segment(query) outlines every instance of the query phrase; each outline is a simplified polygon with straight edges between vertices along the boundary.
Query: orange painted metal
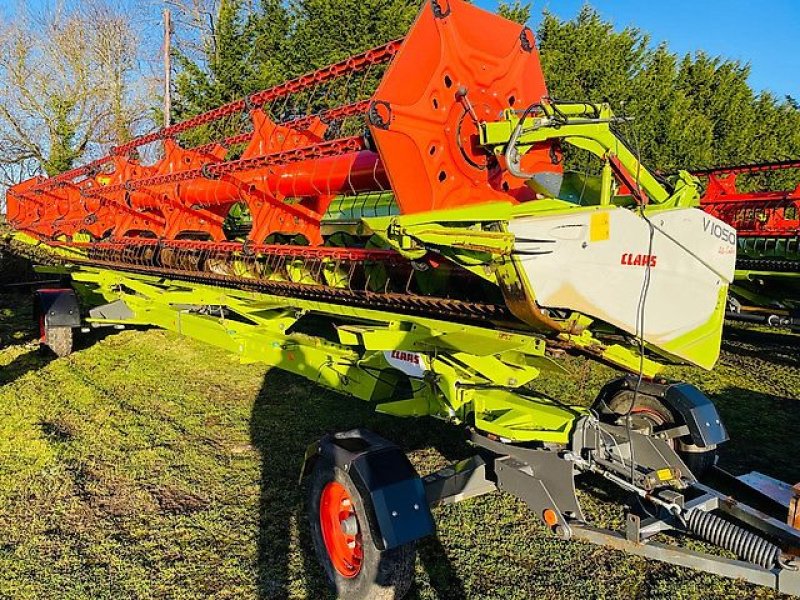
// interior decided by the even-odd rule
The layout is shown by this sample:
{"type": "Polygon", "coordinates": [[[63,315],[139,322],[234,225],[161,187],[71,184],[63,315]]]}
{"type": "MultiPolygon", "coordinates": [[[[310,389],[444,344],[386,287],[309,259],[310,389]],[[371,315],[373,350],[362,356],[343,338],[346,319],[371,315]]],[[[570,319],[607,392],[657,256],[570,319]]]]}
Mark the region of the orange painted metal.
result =
{"type": "MultiPolygon", "coordinates": [[[[371,129],[402,212],[411,213],[502,200],[513,202],[529,200],[535,196],[524,182],[509,175],[502,163],[478,146],[478,133],[474,118],[491,121],[499,119],[504,109],[515,108],[522,110],[546,96],[547,92],[532,31],[460,0],[438,0],[424,8],[376,93],[371,114],[371,129]]],[[[528,153],[525,167],[530,171],[560,171],[561,167],[552,161],[550,144],[528,153]]]]}
{"type": "Polygon", "coordinates": [[[363,546],[353,502],[345,487],[337,481],[331,481],[323,488],[320,500],[320,523],[323,539],[331,564],[341,576],[348,579],[355,578],[360,573],[364,557],[363,546]],[[344,522],[353,521],[353,531],[347,531],[344,522]]]}
{"type": "Polygon", "coordinates": [[[800,529],[800,482],[792,487],[792,496],[790,500],[787,522],[788,524],[796,529],[800,529]]]}
{"type": "Polygon", "coordinates": [[[692,173],[706,180],[706,191],[701,201],[702,209],[736,228],[740,237],[761,237],[788,238],[800,235],[800,182],[791,190],[745,192],[740,190],[738,177],[742,175],[784,171],[800,172],[800,160],[789,160],[779,162],[757,164],[697,171],[692,173]]]}
{"type": "MultiPolygon", "coordinates": [[[[548,95],[531,31],[460,0],[432,0],[424,5],[408,36],[156,132],[135,139],[88,165],[50,179],[38,178],[17,185],[8,191],[8,221],[16,228],[45,239],[67,238],[86,232],[94,239],[153,238],[169,240],[188,239],[222,242],[226,239],[225,220],[234,204],[247,205],[253,220],[248,240],[256,245],[300,235],[310,246],[322,245],[321,222],[334,197],[380,191],[392,191],[403,214],[503,200],[513,203],[535,199],[525,181],[510,176],[502,161],[478,146],[478,120],[495,120],[508,108],[524,109],[548,95]],[[331,107],[328,99],[351,87],[351,76],[362,74],[365,81],[380,81],[373,95],[359,93],[331,107]],[[178,141],[182,135],[217,128],[220,140],[186,149],[178,141]],[[143,163],[144,148],[158,143],[161,158],[150,164],[143,163]],[[248,123],[247,132],[230,134],[229,124],[248,123]],[[308,105],[297,113],[296,98],[304,98],[308,105]],[[322,109],[314,106],[323,97],[322,109]]],[[[561,172],[559,148],[546,144],[526,154],[524,168],[527,172],[561,172]]]]}

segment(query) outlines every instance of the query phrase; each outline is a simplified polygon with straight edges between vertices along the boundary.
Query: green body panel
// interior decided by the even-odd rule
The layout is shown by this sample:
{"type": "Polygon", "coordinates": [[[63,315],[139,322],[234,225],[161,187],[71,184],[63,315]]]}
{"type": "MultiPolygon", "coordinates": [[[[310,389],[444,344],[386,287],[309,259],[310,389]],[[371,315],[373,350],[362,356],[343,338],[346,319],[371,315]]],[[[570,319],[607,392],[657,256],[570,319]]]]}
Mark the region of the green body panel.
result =
{"type": "Polygon", "coordinates": [[[529,397],[524,388],[544,370],[561,368],[545,356],[546,342],[538,337],[507,331],[305,300],[287,298],[108,270],[83,268],[70,272],[78,291],[86,297],[102,298],[106,303],[122,300],[134,315],[121,321],[90,320],[94,325],[153,325],[223,348],[240,356],[243,362],[260,362],[298,374],[328,388],[375,403],[378,411],[401,416],[436,416],[458,422],[471,422],[485,431],[516,442],[567,443],[576,417],[585,414],[585,409],[565,406],[545,398],[529,397]],[[428,367],[422,377],[411,379],[411,386],[400,385],[407,376],[390,366],[385,354],[398,351],[419,353],[428,367]],[[298,320],[311,313],[322,314],[336,325],[337,341],[291,330],[298,320]]]}
{"type": "MultiPolygon", "coordinates": [[[[646,194],[648,201],[663,209],[699,205],[699,189],[697,180],[686,172],[680,172],[671,192],[667,190],[656,177],[645,168],[630,149],[612,130],[611,125],[622,120],[614,116],[609,104],[567,103],[544,103],[540,104],[540,114],[522,120],[515,110],[506,111],[504,120],[481,124],[480,143],[497,154],[512,158],[522,156],[536,144],[553,140],[561,140],[575,147],[588,151],[604,161],[601,181],[594,195],[601,205],[612,204],[610,161],[617,160],[646,194]]],[[[569,196],[569,188],[564,192],[569,196]]]]}
{"type": "Polygon", "coordinates": [[[392,191],[379,192],[365,193],[353,196],[338,196],[332,200],[323,218],[323,223],[340,223],[344,221],[359,222],[363,219],[373,217],[381,217],[399,214],[399,209],[392,191]]]}
{"type": "Polygon", "coordinates": [[[768,271],[736,270],[734,284],[730,287],[732,295],[758,307],[778,309],[800,310],[800,270],[792,272],[768,271]]]}
{"type": "Polygon", "coordinates": [[[784,309],[792,311],[800,310],[800,236],[777,237],[741,236],[738,239],[737,258],[745,268],[737,269],[731,292],[740,302],[764,309],[784,309]]]}
{"type": "Polygon", "coordinates": [[[696,359],[696,365],[706,369],[711,369],[716,363],[719,357],[721,344],[721,337],[726,313],[728,288],[721,288],[713,315],[708,321],[696,329],[685,334],[663,345],[661,350],[668,353],[679,347],[685,353],[687,348],[691,348],[696,359]]]}

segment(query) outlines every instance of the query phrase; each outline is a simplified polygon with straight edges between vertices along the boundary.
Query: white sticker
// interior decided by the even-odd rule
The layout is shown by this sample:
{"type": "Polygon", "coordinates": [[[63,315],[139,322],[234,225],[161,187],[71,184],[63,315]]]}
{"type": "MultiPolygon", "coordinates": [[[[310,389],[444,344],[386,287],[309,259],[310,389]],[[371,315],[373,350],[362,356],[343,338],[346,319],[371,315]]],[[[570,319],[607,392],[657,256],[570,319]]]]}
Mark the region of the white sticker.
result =
{"type": "Polygon", "coordinates": [[[385,351],[384,354],[387,361],[391,366],[411,377],[418,378],[423,378],[428,369],[426,360],[423,354],[412,352],[393,350],[395,351],[385,351]]]}

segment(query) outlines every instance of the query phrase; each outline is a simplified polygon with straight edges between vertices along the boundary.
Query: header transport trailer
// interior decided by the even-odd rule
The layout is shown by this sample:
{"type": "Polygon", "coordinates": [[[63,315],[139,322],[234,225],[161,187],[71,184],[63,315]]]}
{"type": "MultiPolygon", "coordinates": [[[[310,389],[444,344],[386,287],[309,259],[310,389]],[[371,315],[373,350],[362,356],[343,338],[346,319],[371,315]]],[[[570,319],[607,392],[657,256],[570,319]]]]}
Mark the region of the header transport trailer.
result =
{"type": "Polygon", "coordinates": [[[718,358],[728,287],[735,274],[736,231],[699,209],[698,182],[684,171],[665,184],[645,168],[617,133],[620,121],[606,104],[550,100],[531,31],[459,0],[426,2],[408,36],[117,147],[109,156],[57,177],[32,179],[8,190],[8,247],[71,278],[71,288],[40,291],[37,302],[43,340],[61,354],[69,351],[80,305],[90,325],[155,325],[226,348],[246,361],[259,361],[306,377],[318,384],[375,404],[376,411],[404,417],[436,416],[466,428],[476,455],[437,473],[420,476],[396,445],[366,430],[329,434],[310,445],[303,464],[312,539],[328,580],[342,598],[401,598],[412,582],[416,540],[435,532],[430,507],[498,490],[522,498],[553,533],[800,594],[800,575],[793,552],[800,547],[800,533],[783,519],[766,515],[701,483],[728,435],[712,402],[696,387],[659,378],[663,362],[684,362],[711,369],[718,358]],[[558,369],[557,356],[578,353],[628,372],[600,389],[592,407],[538,394],[531,385],[541,373],[558,369]],[[575,476],[594,473],[631,495],[625,532],[594,528],[575,495],[575,476]],[[588,177],[563,170],[562,150],[571,145],[595,156],[600,176],[588,177]],[[734,559],[653,541],[663,531],[699,538],[738,556],[734,559]]]}

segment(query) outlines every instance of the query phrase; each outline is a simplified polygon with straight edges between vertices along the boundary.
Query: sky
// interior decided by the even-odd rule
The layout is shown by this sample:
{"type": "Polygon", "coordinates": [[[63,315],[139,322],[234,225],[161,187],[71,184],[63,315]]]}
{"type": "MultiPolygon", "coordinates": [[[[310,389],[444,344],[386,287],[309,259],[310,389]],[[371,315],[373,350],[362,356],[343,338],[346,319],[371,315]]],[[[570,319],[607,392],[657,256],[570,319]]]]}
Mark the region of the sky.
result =
{"type": "MultiPolygon", "coordinates": [[[[750,85],[757,91],[769,90],[781,98],[788,94],[800,101],[800,0],[650,0],[590,0],[590,4],[606,19],[612,21],[619,30],[631,24],[650,34],[654,44],[666,41],[672,51],[681,54],[703,50],[710,54],[740,60],[751,65],[750,85]]],[[[565,20],[574,17],[586,0],[534,0],[531,26],[535,29],[545,9],[565,20]]],[[[497,4],[497,0],[477,0],[477,4],[493,10],[497,4]]]]}
{"type": "MultiPolygon", "coordinates": [[[[800,0],[623,0],[587,0],[604,18],[612,21],[619,29],[632,24],[650,34],[654,44],[666,41],[672,51],[681,54],[700,50],[749,63],[752,71],[750,82],[755,91],[769,90],[780,98],[788,94],[800,101],[800,0]]],[[[565,19],[574,17],[586,0],[533,0],[533,16],[531,26],[535,29],[545,9],[565,19]]],[[[0,15],[12,18],[16,7],[23,5],[36,8],[54,4],[58,0],[0,0],[0,15]]],[[[145,5],[152,10],[161,0],[119,0],[134,6],[145,5]]],[[[496,8],[498,0],[476,0],[477,4],[490,9],[496,8]]],[[[79,4],[82,0],[67,0],[79,4]]]]}

